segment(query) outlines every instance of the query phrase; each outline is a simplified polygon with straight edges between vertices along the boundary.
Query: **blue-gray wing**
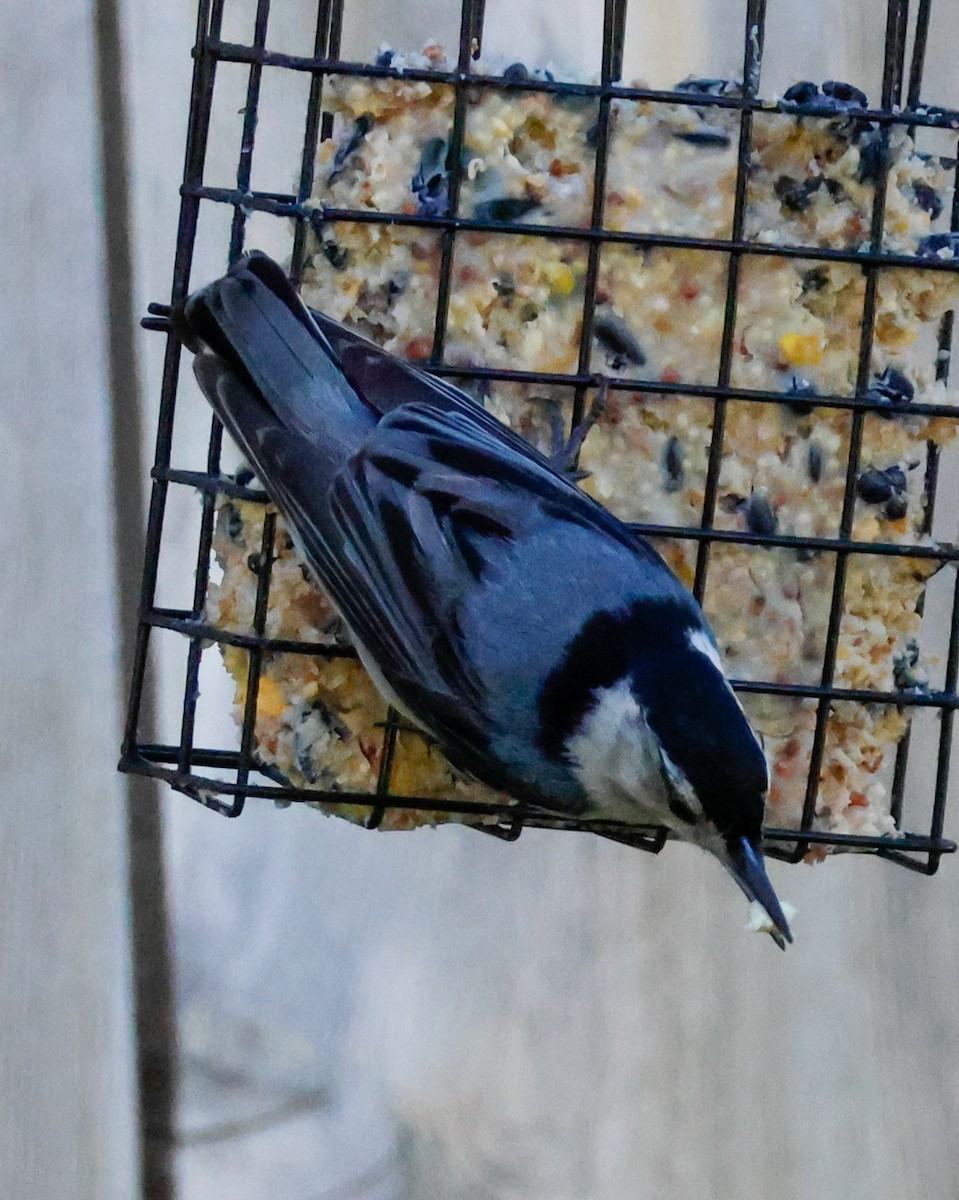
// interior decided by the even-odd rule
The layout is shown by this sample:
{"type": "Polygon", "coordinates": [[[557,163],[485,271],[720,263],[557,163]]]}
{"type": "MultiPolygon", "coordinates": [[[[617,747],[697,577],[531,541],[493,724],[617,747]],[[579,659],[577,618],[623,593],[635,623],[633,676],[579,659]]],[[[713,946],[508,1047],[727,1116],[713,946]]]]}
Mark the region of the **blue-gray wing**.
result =
{"type": "MultiPolygon", "coordinates": [[[[562,590],[564,581],[546,567],[537,575],[533,543],[608,551],[611,544],[628,565],[648,558],[665,571],[656,554],[562,476],[525,443],[502,437],[497,423],[473,418],[473,411],[412,403],[388,413],[334,482],[320,511],[295,516],[307,551],[354,634],[402,702],[443,742],[454,762],[482,778],[489,775],[490,741],[502,720],[502,673],[491,679],[488,658],[472,636],[489,592],[513,591],[515,606],[535,604],[562,590]]],[[[496,631],[508,643],[510,629],[496,631]]]]}
{"type": "Polygon", "coordinates": [[[544,463],[544,459],[527,441],[486,411],[471,397],[447,381],[389,353],[354,331],[316,310],[308,309],[309,316],[330,345],[334,358],[349,384],[374,409],[382,415],[409,404],[423,404],[436,411],[458,413],[477,431],[485,431],[500,445],[512,449],[516,454],[544,463]]]}
{"type": "Polygon", "coordinates": [[[255,257],[240,270],[190,299],[186,316],[202,344],[194,364],[201,386],[244,451],[354,635],[404,706],[443,742],[453,761],[489,782],[491,759],[521,768],[520,751],[509,758],[502,749],[504,729],[519,748],[535,739],[536,729],[520,727],[535,716],[535,694],[526,694],[596,605],[616,607],[630,587],[648,587],[641,568],[672,580],[656,553],[554,469],[544,457],[459,390],[395,358],[322,315],[301,313],[277,272],[255,257]],[[569,563],[590,564],[604,558],[606,570],[585,569],[575,586],[570,586],[569,563]],[[535,664],[528,657],[534,647],[541,657],[535,664]]]}

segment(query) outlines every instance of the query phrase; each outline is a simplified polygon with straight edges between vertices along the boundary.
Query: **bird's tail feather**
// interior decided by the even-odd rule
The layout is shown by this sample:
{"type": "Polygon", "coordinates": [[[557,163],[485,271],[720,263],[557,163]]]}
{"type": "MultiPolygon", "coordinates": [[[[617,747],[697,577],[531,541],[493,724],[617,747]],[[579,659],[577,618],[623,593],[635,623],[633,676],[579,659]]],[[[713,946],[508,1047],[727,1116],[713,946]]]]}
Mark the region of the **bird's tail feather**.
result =
{"type": "Polygon", "coordinates": [[[377,415],[350,384],[337,363],[334,350],[293,291],[279,267],[264,255],[254,254],[241,259],[228,274],[190,296],[180,317],[186,343],[193,349],[209,348],[197,354],[195,368],[202,389],[246,452],[271,432],[288,435],[280,440],[301,439],[320,450],[331,471],[343,464],[362,444],[377,423],[377,415]]]}

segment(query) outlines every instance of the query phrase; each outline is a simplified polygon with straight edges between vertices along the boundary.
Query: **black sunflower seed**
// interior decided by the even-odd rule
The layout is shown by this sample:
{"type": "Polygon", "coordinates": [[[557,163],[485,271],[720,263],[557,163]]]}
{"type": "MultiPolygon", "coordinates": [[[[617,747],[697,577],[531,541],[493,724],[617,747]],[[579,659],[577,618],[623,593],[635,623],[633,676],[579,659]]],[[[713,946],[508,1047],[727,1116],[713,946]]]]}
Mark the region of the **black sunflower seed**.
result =
{"type": "Polygon", "coordinates": [[[673,136],[690,144],[707,147],[720,148],[728,147],[731,143],[731,136],[726,131],[716,127],[704,125],[700,128],[695,130],[674,132],[673,136]]]}
{"type": "Polygon", "coordinates": [[[229,501],[223,507],[225,530],[227,535],[232,542],[237,543],[242,542],[243,521],[239,510],[236,505],[229,501]]]}
{"type": "Polygon", "coordinates": [[[782,96],[782,100],[787,103],[807,105],[815,101],[819,95],[819,88],[813,81],[800,81],[788,88],[782,96]]]}
{"type": "Polygon", "coordinates": [[[356,120],[351,130],[342,137],[336,150],[330,172],[327,179],[327,184],[332,184],[342,173],[350,157],[356,152],[374,123],[372,117],[366,114],[362,114],[356,120]]]}
{"type": "Polygon", "coordinates": [[[864,92],[850,84],[839,81],[827,80],[822,85],[822,93],[844,106],[864,108],[868,106],[868,98],[864,92]]]}
{"type": "Polygon", "coordinates": [[[417,215],[432,217],[445,217],[449,211],[448,172],[446,165],[447,155],[447,146],[444,138],[436,137],[429,140],[424,147],[418,169],[411,182],[411,190],[417,198],[417,215]]]}
{"type": "Polygon", "coordinates": [[[610,357],[610,365],[615,369],[619,369],[628,362],[641,367],[647,362],[646,356],[636,338],[623,321],[613,313],[607,310],[596,314],[594,321],[594,335],[610,357]]]}
{"type": "Polygon", "coordinates": [[[885,173],[890,161],[889,150],[881,132],[870,127],[868,132],[859,139],[860,160],[857,170],[857,179],[863,183],[878,183],[885,173]]]}
{"type": "Polygon", "coordinates": [[[502,76],[505,81],[510,82],[524,81],[529,78],[529,72],[526,66],[521,62],[515,62],[505,68],[502,76]]]}
{"type": "Polygon", "coordinates": [[[765,535],[772,535],[776,533],[778,522],[767,495],[762,491],[755,491],[750,497],[745,510],[745,516],[747,527],[753,533],[765,535]]]}
{"type": "Polygon", "coordinates": [[[791,398],[785,401],[790,410],[796,415],[801,416],[810,414],[814,409],[814,405],[803,400],[795,400],[791,397],[816,396],[816,387],[809,381],[802,376],[793,375],[785,394],[791,398]]]}
{"type": "Polygon", "coordinates": [[[664,490],[668,493],[676,492],[682,489],[684,477],[684,454],[682,445],[678,437],[673,435],[668,440],[664,448],[663,456],[664,490]]]}
{"type": "Polygon", "coordinates": [[[943,198],[939,192],[928,184],[917,183],[913,185],[914,195],[918,206],[929,214],[933,221],[942,214],[944,205],[943,198]]]}
{"type": "Polygon", "coordinates": [[[867,96],[860,90],[849,84],[838,81],[829,80],[824,82],[821,89],[812,81],[801,81],[787,89],[782,98],[782,107],[789,112],[792,108],[803,107],[827,114],[843,113],[868,106],[867,96]]]}
{"type": "Polygon", "coordinates": [[[830,198],[837,202],[846,194],[838,181],[819,176],[800,181],[782,174],[774,184],[774,192],[784,207],[789,211],[800,212],[806,211],[816,193],[821,189],[825,189],[830,198]]]}
{"type": "Polygon", "coordinates": [[[910,639],[896,657],[893,664],[893,672],[894,684],[898,690],[906,690],[924,687],[926,682],[924,672],[919,669],[920,657],[918,645],[915,640],[910,639]]]}
{"type": "Polygon", "coordinates": [[[481,222],[509,224],[518,221],[541,205],[538,201],[530,197],[502,197],[481,202],[475,206],[474,218],[481,222]]]}
{"type": "Polygon", "coordinates": [[[674,90],[678,91],[717,96],[739,91],[742,87],[738,82],[722,79],[701,78],[694,76],[689,76],[675,85],[674,90]]]}
{"type": "Polygon", "coordinates": [[[344,269],[349,261],[349,252],[333,240],[327,240],[322,243],[322,252],[324,256],[334,269],[338,271],[344,269]]]}
{"type": "Polygon", "coordinates": [[[861,499],[870,504],[884,503],[892,499],[894,495],[905,490],[906,484],[905,475],[901,467],[897,465],[885,469],[871,468],[861,474],[857,483],[857,493],[861,499]]]}
{"type": "Polygon", "coordinates": [[[822,477],[823,463],[823,457],[822,450],[818,443],[810,442],[807,451],[807,468],[810,479],[813,483],[819,483],[822,477]]]}
{"type": "Polygon", "coordinates": [[[885,407],[876,411],[878,415],[886,419],[892,419],[895,414],[887,409],[906,405],[914,399],[915,389],[911,381],[895,368],[888,366],[875,380],[866,393],[866,399],[885,407]]]}
{"type": "Polygon", "coordinates": [[[804,292],[821,290],[829,283],[829,273],[827,268],[823,266],[817,266],[804,272],[802,276],[802,287],[804,292]]]}
{"type": "Polygon", "coordinates": [[[895,495],[884,505],[884,513],[887,519],[892,520],[898,520],[906,516],[908,509],[908,505],[907,498],[902,495],[895,495]]]}
{"type": "Polygon", "coordinates": [[[929,259],[936,258],[959,258],[959,232],[949,232],[932,234],[922,239],[918,244],[916,253],[917,257],[929,259]]]}

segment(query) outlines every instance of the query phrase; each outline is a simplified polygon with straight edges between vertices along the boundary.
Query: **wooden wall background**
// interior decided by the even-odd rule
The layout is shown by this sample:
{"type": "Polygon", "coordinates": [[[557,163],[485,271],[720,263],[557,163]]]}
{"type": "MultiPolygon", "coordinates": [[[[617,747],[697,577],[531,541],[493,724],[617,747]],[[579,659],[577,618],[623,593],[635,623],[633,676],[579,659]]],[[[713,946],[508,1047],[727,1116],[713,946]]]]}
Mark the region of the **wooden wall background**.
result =
{"type": "MultiPolygon", "coordinates": [[[[716,866],[675,847],[656,860],[594,838],[528,833],[511,847],[463,830],[375,836],[305,811],[252,806],[239,822],[226,822],[178,797],[163,797],[173,906],[183,1078],[176,1171],[181,1200],[324,1200],[352,1196],[376,1200],[810,1200],[841,1195],[846,1200],[952,1199],[959,1191],[959,913],[955,862],[930,881],[869,859],[772,870],[780,890],[798,906],[797,943],[786,956],[742,932],[743,906],[716,866]]],[[[0,647],[0,899],[0,1196],[132,1197],[135,1172],[122,787],[114,774],[121,614],[116,566],[139,556],[126,520],[116,520],[110,455],[108,281],[125,280],[136,312],[168,296],[195,19],[193,0],[151,4],[44,0],[30,9],[0,0],[0,157],[7,270],[0,275],[4,377],[0,424],[5,451],[2,610],[18,619],[0,647]],[[100,62],[124,100],[129,124],[132,250],[129,262],[104,223],[94,30],[118,14],[123,54],[100,62]]],[[[884,6],[877,0],[770,0],[769,90],[800,77],[849,77],[875,95],[884,6]]],[[[736,70],[742,21],[740,0],[632,0],[627,67],[657,82],[736,70]]],[[[488,2],[488,52],[590,66],[598,62],[601,3],[488,2]]],[[[348,0],[347,40],[367,54],[382,40],[410,46],[433,34],[453,44],[459,6],[451,0],[348,0]]],[[[122,474],[151,455],[163,338],[142,334],[124,378],[144,432],[120,422],[122,474]]],[[[187,495],[170,506],[164,587],[191,588],[198,505],[187,495]]],[[[232,170],[244,73],[221,71],[211,144],[210,173],[232,170]]],[[[958,104],[953,0],[940,0],[927,96],[958,104]]],[[[274,0],[271,45],[288,50],[310,45],[311,2],[274,0]]],[[[201,737],[232,737],[227,691],[212,654],[203,681],[201,737]]],[[[280,175],[299,133],[300,91],[290,88],[294,133],[278,119],[262,124],[256,155],[280,175]]],[[[177,435],[184,466],[204,453],[208,411],[186,385],[177,435]]],[[[225,223],[214,213],[202,225],[194,278],[198,283],[223,269],[225,223]]],[[[183,666],[174,643],[160,653],[159,725],[171,719],[183,666]]],[[[228,0],[229,37],[251,27],[254,0],[228,0]]],[[[249,241],[282,252],[282,232],[253,221],[249,241]]]]}
{"type": "Polygon", "coordinates": [[[5,0],[0,5],[0,247],[0,431],[2,519],[0,523],[0,730],[0,1195],[16,1200],[55,1196],[64,1200],[127,1200],[137,1192],[123,789],[115,772],[120,686],[114,495],[112,478],[109,337],[94,3],[87,0],[22,5],[5,0]]]}

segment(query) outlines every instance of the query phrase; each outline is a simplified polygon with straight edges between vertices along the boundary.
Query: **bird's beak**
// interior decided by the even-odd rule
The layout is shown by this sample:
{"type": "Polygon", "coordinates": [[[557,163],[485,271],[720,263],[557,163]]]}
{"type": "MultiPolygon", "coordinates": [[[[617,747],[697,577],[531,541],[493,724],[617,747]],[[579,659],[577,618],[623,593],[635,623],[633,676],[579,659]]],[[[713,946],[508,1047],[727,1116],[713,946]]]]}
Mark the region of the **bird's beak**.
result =
{"type": "Polygon", "coordinates": [[[766,873],[761,853],[757,850],[746,836],[730,839],[728,845],[730,857],[729,868],[736,881],[749,900],[759,902],[776,928],[770,932],[777,945],[784,950],[793,939],[789,926],[778,899],[766,873]]]}

